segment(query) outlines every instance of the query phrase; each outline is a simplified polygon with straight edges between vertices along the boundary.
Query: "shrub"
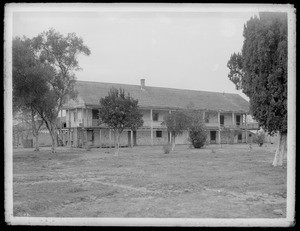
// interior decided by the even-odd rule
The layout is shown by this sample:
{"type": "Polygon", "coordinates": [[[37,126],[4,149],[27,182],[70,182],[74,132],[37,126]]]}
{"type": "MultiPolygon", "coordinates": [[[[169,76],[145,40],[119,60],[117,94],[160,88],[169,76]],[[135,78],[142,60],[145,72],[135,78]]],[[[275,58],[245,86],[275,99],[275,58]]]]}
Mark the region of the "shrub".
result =
{"type": "Polygon", "coordinates": [[[265,132],[261,131],[260,133],[259,131],[254,140],[255,144],[256,142],[261,148],[263,146],[265,139],[265,132]]]}
{"type": "Polygon", "coordinates": [[[166,154],[170,153],[172,148],[171,145],[167,145],[163,146],[164,155],[165,154],[166,154]]]}
{"type": "Polygon", "coordinates": [[[207,134],[205,130],[191,130],[189,133],[189,139],[192,144],[194,148],[201,148],[206,144],[207,134]]]}

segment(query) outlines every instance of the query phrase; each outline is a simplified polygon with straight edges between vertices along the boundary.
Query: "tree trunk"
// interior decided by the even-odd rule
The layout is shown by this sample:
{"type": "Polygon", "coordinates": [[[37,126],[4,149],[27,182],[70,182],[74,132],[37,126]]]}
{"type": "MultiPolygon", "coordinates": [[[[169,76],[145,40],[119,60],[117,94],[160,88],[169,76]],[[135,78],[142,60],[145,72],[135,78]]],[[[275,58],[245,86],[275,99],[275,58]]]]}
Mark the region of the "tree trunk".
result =
{"type": "Polygon", "coordinates": [[[117,156],[118,156],[118,152],[117,137],[117,132],[115,129],[114,134],[114,155],[117,156]]]}
{"type": "Polygon", "coordinates": [[[122,132],[119,132],[118,135],[115,135],[116,140],[115,138],[116,141],[115,142],[115,156],[118,156],[119,152],[120,137],[121,137],[122,132]]]}
{"type": "Polygon", "coordinates": [[[35,135],[35,147],[34,151],[39,151],[39,144],[38,133],[39,132],[35,133],[34,137],[35,135]]]}
{"type": "Polygon", "coordinates": [[[283,160],[286,155],[287,151],[287,133],[281,133],[280,131],[278,139],[278,146],[275,155],[272,165],[275,167],[278,166],[282,166],[283,164],[283,160]]]}
{"type": "Polygon", "coordinates": [[[56,153],[57,143],[56,130],[52,130],[50,133],[52,142],[51,153],[56,153]]]}
{"type": "Polygon", "coordinates": [[[175,147],[175,136],[176,135],[172,134],[172,138],[171,147],[171,151],[173,151],[175,147]]]}
{"type": "Polygon", "coordinates": [[[40,125],[37,129],[36,125],[34,115],[35,117],[35,113],[32,107],[31,109],[31,120],[32,132],[33,136],[35,139],[35,147],[34,151],[39,151],[39,147],[38,134],[38,129],[39,131],[40,125]]]}

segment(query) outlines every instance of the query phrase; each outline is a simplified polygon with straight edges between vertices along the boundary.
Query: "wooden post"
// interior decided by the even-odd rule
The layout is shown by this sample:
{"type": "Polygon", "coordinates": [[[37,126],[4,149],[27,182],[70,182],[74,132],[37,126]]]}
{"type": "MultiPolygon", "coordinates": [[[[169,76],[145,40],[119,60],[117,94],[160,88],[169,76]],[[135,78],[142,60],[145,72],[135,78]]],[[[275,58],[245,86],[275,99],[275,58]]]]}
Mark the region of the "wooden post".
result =
{"type": "Polygon", "coordinates": [[[132,149],[133,147],[133,131],[132,129],[130,133],[131,137],[130,142],[131,140],[130,145],[132,149]]]}
{"type": "Polygon", "coordinates": [[[247,144],[248,142],[248,136],[247,123],[247,112],[245,115],[245,137],[246,135],[245,140],[247,144]]]}
{"type": "Polygon", "coordinates": [[[101,134],[101,127],[99,130],[99,138],[100,150],[102,147],[101,134]]]}
{"type": "Polygon", "coordinates": [[[151,145],[153,145],[153,112],[151,108],[150,111],[150,122],[151,120],[150,125],[151,139],[151,145]]]}
{"type": "Polygon", "coordinates": [[[220,122],[220,111],[218,111],[218,124],[219,128],[218,132],[219,130],[218,135],[218,143],[221,144],[221,136],[220,131],[221,133],[220,122]]]}
{"type": "Polygon", "coordinates": [[[88,149],[88,136],[87,135],[88,131],[89,130],[85,129],[85,139],[86,143],[85,144],[88,149]]]}
{"type": "Polygon", "coordinates": [[[234,112],[232,112],[232,125],[234,126],[235,125],[234,122],[234,112]]]}
{"type": "Polygon", "coordinates": [[[71,133],[70,135],[71,131],[70,133],[70,126],[68,129],[68,147],[71,147],[71,137],[70,139],[71,133]]]}
{"type": "Polygon", "coordinates": [[[88,127],[89,123],[88,125],[88,109],[86,107],[85,113],[86,111],[85,115],[86,113],[86,119],[87,123],[86,127],[88,127]]]}
{"type": "Polygon", "coordinates": [[[111,129],[109,129],[109,149],[111,153],[111,129]]]}

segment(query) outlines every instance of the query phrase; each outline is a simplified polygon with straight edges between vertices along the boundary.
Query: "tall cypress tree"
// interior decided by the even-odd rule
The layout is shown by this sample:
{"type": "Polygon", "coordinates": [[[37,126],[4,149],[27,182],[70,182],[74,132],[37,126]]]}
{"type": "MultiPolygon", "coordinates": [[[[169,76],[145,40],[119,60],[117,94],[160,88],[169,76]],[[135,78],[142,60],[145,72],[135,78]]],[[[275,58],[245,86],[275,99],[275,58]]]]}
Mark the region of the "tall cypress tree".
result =
{"type": "Polygon", "coordinates": [[[232,54],[227,65],[230,70],[228,76],[231,81],[235,84],[237,89],[241,89],[250,99],[250,110],[255,119],[259,122],[260,126],[272,134],[279,132],[279,139],[278,146],[272,166],[279,166],[283,164],[283,158],[286,153],[287,125],[287,46],[288,42],[287,37],[287,13],[260,12],[258,17],[253,17],[245,24],[243,33],[244,39],[243,47],[241,53],[237,53],[232,54]]]}

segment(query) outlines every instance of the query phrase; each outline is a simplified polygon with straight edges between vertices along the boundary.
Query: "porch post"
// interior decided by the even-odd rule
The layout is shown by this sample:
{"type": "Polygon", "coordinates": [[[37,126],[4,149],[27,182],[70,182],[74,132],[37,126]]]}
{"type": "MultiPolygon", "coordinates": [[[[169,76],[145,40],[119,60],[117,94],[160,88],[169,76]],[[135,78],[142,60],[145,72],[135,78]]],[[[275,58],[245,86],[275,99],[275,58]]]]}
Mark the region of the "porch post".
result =
{"type": "Polygon", "coordinates": [[[232,112],[232,125],[234,125],[234,112],[232,112]]]}
{"type": "Polygon", "coordinates": [[[87,122],[86,127],[88,127],[88,109],[86,108],[85,110],[86,114],[85,112],[86,116],[86,120],[87,122]]]}
{"type": "Polygon", "coordinates": [[[245,142],[248,143],[248,136],[247,123],[247,112],[245,115],[245,134],[246,138],[245,136],[245,142]]]}
{"type": "Polygon", "coordinates": [[[151,135],[150,133],[151,137],[151,145],[153,145],[153,112],[151,108],[150,111],[150,129],[151,135]]]}
{"type": "MultiPolygon", "coordinates": [[[[172,134],[173,133],[169,132],[169,140],[168,141],[170,145],[172,141],[172,134]]],[[[171,110],[169,110],[169,114],[171,114],[171,110]]]]}
{"type": "Polygon", "coordinates": [[[111,153],[111,129],[109,129],[109,147],[111,153]]]}
{"type": "Polygon", "coordinates": [[[101,134],[101,127],[99,130],[99,140],[100,150],[102,147],[101,134]]]}
{"type": "Polygon", "coordinates": [[[218,135],[218,144],[221,144],[221,137],[220,130],[221,132],[220,123],[220,111],[218,111],[218,125],[219,127],[218,132],[219,130],[218,135]]]}
{"type": "Polygon", "coordinates": [[[131,148],[133,148],[133,130],[130,131],[131,139],[130,138],[131,143],[130,141],[131,148]]]}
{"type": "Polygon", "coordinates": [[[87,134],[88,132],[87,127],[85,130],[85,146],[88,147],[88,138],[87,134]]]}
{"type": "Polygon", "coordinates": [[[68,147],[71,147],[71,140],[70,135],[71,137],[70,126],[68,129],[68,147]]]}

